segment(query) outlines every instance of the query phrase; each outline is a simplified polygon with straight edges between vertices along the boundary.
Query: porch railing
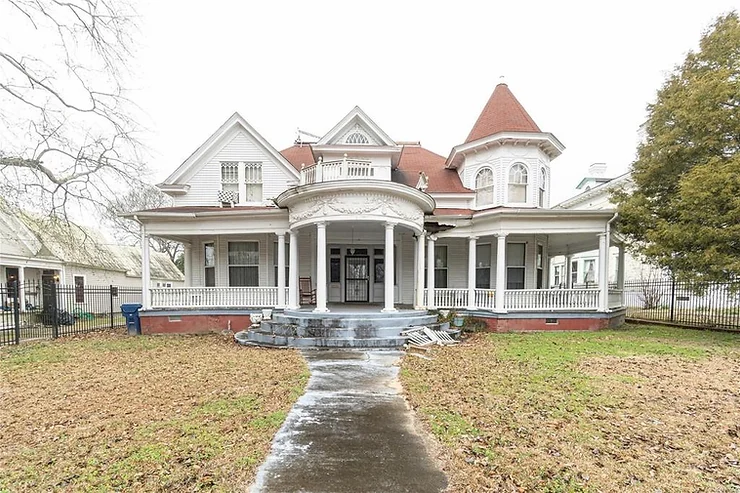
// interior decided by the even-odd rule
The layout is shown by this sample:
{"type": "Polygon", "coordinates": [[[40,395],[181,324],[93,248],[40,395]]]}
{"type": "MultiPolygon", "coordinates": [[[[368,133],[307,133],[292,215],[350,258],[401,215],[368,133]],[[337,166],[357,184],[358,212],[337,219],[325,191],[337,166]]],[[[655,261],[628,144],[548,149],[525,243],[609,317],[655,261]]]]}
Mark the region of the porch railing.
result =
{"type": "Polygon", "coordinates": [[[541,309],[550,310],[598,310],[600,289],[555,289],[553,290],[535,289],[533,290],[507,290],[504,295],[504,301],[506,310],[516,311],[517,310],[537,310],[541,309]]]}
{"type": "MultiPolygon", "coordinates": [[[[434,291],[433,306],[437,308],[447,309],[467,307],[468,294],[467,289],[447,288],[437,288],[432,291],[434,291]]],[[[430,289],[425,289],[425,295],[424,302],[426,306],[429,306],[428,298],[430,289]]]]}
{"type": "MultiPolygon", "coordinates": [[[[277,305],[277,287],[174,287],[170,288],[150,288],[152,308],[195,308],[199,307],[210,308],[224,308],[233,307],[238,308],[255,307],[273,307],[277,305]]],[[[287,287],[286,289],[286,301],[287,299],[287,287]]]]}
{"type": "Polygon", "coordinates": [[[374,177],[376,168],[373,166],[371,161],[348,159],[346,157],[342,160],[328,161],[319,160],[317,163],[301,168],[301,184],[310,184],[331,181],[349,179],[366,179],[374,177]]]}
{"type": "Polygon", "coordinates": [[[475,289],[475,306],[480,309],[487,310],[493,310],[495,307],[495,290],[491,289],[475,289]]]}

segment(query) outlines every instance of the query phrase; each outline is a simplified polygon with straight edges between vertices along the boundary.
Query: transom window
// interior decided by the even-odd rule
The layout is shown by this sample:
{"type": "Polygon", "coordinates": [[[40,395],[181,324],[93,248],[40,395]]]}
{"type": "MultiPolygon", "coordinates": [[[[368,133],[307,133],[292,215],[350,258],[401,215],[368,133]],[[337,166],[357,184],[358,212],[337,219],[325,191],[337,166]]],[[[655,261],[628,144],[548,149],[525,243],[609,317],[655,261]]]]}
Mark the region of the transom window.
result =
{"type": "Polygon", "coordinates": [[[525,259],[526,247],[525,243],[508,243],[506,249],[507,273],[507,289],[524,289],[525,281],[525,259]]]}
{"type": "Polygon", "coordinates": [[[348,144],[369,144],[369,141],[366,136],[359,132],[354,132],[347,137],[345,142],[348,144]]]}
{"type": "Polygon", "coordinates": [[[239,162],[221,162],[221,189],[225,192],[231,192],[234,194],[235,202],[238,202],[239,180],[239,162]]]}
{"type": "Polygon", "coordinates": [[[546,182],[546,173],[544,167],[540,171],[539,194],[539,207],[545,207],[546,182]]]}
{"type": "Polygon", "coordinates": [[[494,178],[492,169],[488,168],[483,168],[477,173],[475,182],[476,198],[476,205],[479,206],[491,205],[494,201],[494,178]]]}
{"type": "Polygon", "coordinates": [[[245,193],[245,202],[261,202],[263,197],[262,172],[262,163],[258,162],[246,162],[244,171],[246,188],[245,193]]]}
{"type": "Polygon", "coordinates": [[[510,168],[509,175],[508,198],[509,202],[518,203],[526,202],[527,196],[528,173],[526,167],[520,163],[516,163],[510,168]]]}
{"type": "Polygon", "coordinates": [[[259,243],[254,241],[242,241],[238,242],[228,242],[229,286],[259,286],[259,243]]]}

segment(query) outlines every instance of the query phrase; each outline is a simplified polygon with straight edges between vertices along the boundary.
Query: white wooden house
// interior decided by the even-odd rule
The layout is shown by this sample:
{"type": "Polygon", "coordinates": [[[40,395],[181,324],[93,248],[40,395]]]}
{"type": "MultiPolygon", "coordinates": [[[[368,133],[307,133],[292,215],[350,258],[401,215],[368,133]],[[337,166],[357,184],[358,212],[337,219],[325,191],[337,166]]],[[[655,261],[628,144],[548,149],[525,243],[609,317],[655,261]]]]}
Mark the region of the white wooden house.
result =
{"type": "MultiPolygon", "coordinates": [[[[616,215],[612,209],[568,210],[550,208],[551,163],[565,148],[551,132],[542,132],[505,84],[498,84],[465,141],[452,148],[446,158],[413,143],[396,142],[357,106],[316,142],[300,142],[280,152],[236,112],[158,187],[174,198],[174,206],[131,214],[142,225],[143,234],[168,238],[185,243],[185,288],[144,290],[147,320],[162,330],[177,330],[167,324],[181,322],[183,316],[234,316],[254,308],[295,309],[308,304],[316,313],[338,312],[349,303],[392,313],[402,307],[453,309],[488,319],[491,328],[595,328],[617,323],[624,315],[619,289],[609,290],[605,281],[580,289],[550,289],[549,260],[553,256],[597,249],[603,257],[616,242],[609,225],[616,215]],[[315,301],[301,293],[309,282],[315,291],[315,301]],[[168,320],[153,322],[158,315],[168,320]]],[[[144,276],[148,276],[148,242],[143,242],[144,276]]]]}

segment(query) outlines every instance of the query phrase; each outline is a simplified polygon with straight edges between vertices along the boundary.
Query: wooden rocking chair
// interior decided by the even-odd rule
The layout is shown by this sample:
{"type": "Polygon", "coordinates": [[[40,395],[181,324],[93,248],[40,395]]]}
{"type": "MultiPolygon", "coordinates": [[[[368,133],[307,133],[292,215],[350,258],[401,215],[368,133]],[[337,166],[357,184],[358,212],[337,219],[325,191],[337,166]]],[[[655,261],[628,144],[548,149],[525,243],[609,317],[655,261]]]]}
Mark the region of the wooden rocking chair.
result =
{"type": "Polygon", "coordinates": [[[316,304],[316,289],[312,289],[312,282],[310,277],[299,277],[299,284],[300,304],[316,304]]]}

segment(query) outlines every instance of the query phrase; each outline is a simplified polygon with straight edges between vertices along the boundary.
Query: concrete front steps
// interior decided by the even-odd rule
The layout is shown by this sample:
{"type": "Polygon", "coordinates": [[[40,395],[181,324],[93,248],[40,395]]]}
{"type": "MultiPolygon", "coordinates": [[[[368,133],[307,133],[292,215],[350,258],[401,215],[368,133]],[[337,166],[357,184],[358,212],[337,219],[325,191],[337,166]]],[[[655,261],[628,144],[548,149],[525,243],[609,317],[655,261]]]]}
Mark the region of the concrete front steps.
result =
{"type": "Polygon", "coordinates": [[[374,312],[318,313],[303,311],[289,311],[274,314],[272,320],[262,321],[259,326],[237,333],[234,338],[241,344],[285,347],[314,348],[400,348],[406,343],[406,338],[400,335],[402,331],[412,327],[425,326],[435,330],[448,329],[449,323],[437,324],[437,316],[422,310],[404,310],[399,312],[389,313],[374,312]]]}

